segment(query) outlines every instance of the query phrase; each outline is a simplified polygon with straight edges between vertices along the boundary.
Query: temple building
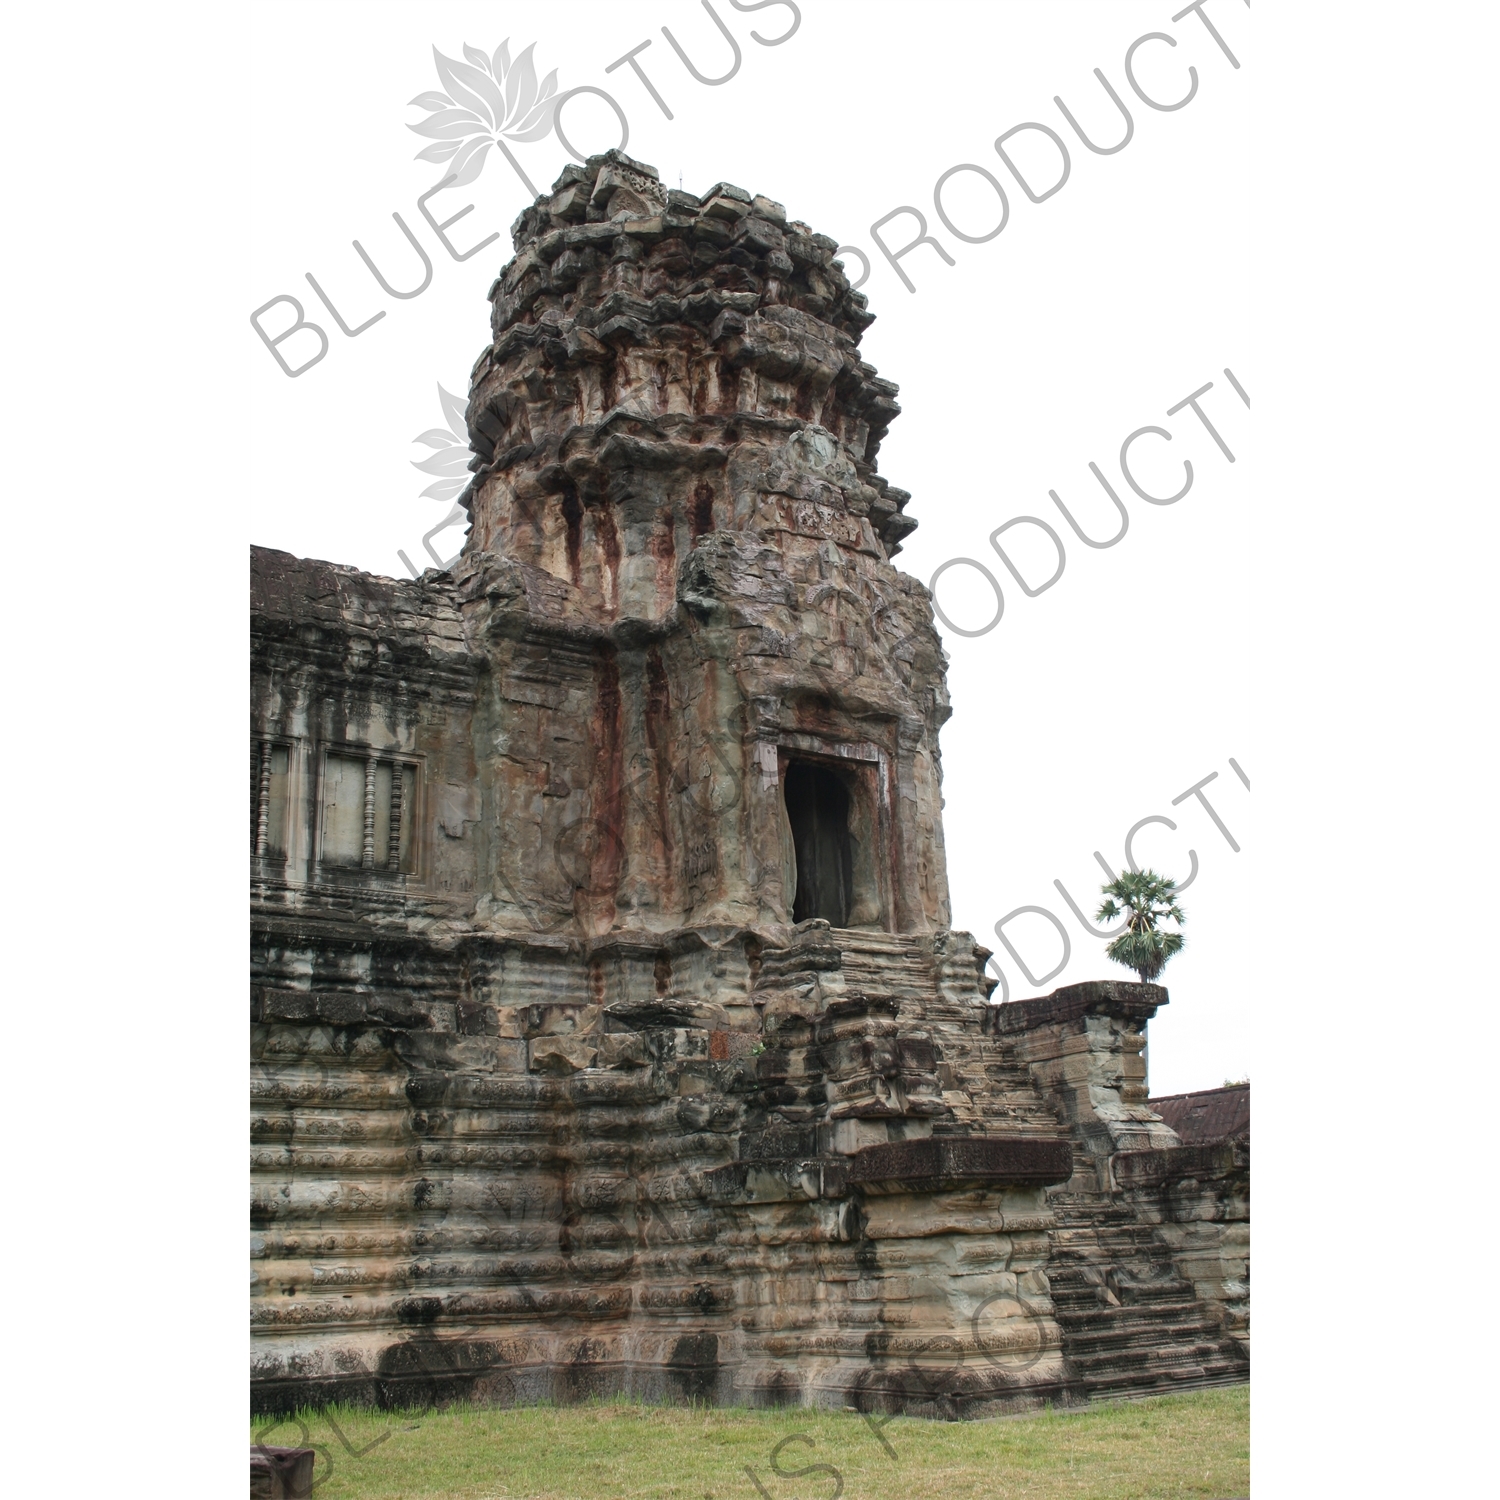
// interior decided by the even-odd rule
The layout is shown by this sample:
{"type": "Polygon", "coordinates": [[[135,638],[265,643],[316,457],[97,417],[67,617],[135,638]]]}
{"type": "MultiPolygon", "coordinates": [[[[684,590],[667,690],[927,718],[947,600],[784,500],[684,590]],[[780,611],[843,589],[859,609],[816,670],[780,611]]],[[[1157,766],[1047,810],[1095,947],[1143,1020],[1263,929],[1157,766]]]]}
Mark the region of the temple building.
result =
{"type": "Polygon", "coordinates": [[[568,169],[515,223],[515,255],[492,287],[491,340],[472,369],[469,537],[453,567],[404,582],[256,548],[252,556],[251,854],[253,1179],[252,1392],[263,1412],[336,1400],[398,1405],[457,1398],[506,1404],[627,1393],[648,1399],[807,1404],[956,1417],[1248,1378],[1248,1127],[1186,1142],[1149,1102],[1142,1049],[1163,988],[1105,980],[993,1007],[983,947],[949,927],[938,734],[951,712],[928,591],[891,562],[915,522],[875,464],[897,394],[858,354],[871,314],[833,257],[836,246],[767,199],[721,183],[703,197],[664,188],[653,169],[615,152],[568,169]]]}

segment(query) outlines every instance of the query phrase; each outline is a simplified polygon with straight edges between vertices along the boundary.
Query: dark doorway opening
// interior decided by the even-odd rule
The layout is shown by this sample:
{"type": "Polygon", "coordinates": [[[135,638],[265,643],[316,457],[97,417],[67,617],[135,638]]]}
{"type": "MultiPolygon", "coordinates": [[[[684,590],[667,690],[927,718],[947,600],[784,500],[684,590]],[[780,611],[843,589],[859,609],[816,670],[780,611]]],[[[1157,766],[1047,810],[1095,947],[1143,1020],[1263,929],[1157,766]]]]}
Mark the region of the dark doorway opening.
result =
{"type": "Polygon", "coordinates": [[[852,893],[852,852],[849,826],[850,794],[840,777],[832,771],[813,764],[794,762],[787,767],[784,786],[785,802],[792,832],[797,874],[793,913],[794,923],[820,917],[836,927],[848,927],[852,893]]]}

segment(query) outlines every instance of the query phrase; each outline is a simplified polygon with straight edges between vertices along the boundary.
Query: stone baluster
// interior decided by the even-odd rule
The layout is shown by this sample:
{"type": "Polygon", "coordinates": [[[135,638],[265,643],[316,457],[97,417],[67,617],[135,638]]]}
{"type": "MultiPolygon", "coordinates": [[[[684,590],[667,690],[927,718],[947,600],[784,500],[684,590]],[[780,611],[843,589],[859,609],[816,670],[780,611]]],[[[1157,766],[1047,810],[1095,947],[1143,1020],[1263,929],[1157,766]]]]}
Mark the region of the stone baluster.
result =
{"type": "Polygon", "coordinates": [[[364,830],[362,860],[362,868],[373,869],[375,865],[374,852],[375,794],[378,758],[372,755],[367,758],[365,780],[364,815],[364,830]]]}
{"type": "Polygon", "coordinates": [[[258,857],[264,857],[268,849],[269,796],[271,771],[271,743],[263,739],[259,744],[259,771],[257,791],[255,852],[258,857]]]}
{"type": "Polygon", "coordinates": [[[403,769],[399,762],[392,765],[392,781],[390,805],[390,819],[387,868],[396,873],[400,868],[400,846],[402,827],[403,769]]]}

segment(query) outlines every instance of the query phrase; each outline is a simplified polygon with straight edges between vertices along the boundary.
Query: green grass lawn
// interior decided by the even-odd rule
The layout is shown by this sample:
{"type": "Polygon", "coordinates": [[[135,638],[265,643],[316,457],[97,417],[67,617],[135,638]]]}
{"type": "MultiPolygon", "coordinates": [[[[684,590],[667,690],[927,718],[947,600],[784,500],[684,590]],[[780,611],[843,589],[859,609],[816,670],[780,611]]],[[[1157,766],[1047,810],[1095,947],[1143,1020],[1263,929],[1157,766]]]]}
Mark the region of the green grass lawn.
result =
{"type": "Polygon", "coordinates": [[[1249,1494],[1249,1387],[1241,1386],[1089,1408],[1081,1412],[959,1423],[786,1409],[756,1411],[610,1404],[516,1409],[456,1407],[437,1412],[389,1413],[336,1409],[252,1424],[252,1442],[319,1448],[315,1494],[319,1500],[566,1500],[578,1497],[677,1497],[682,1500],[861,1500],[961,1500],[965,1497],[1003,1497],[1007,1500],[1155,1500],[1188,1495],[1220,1500],[1249,1494]]]}

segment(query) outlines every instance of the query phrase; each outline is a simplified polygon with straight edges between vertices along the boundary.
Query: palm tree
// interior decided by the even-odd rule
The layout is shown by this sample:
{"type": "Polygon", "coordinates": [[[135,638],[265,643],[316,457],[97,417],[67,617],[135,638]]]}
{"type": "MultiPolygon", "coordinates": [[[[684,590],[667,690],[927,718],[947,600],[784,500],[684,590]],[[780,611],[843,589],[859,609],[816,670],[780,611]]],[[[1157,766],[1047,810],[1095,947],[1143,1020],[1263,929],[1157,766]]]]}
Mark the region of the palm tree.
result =
{"type": "Polygon", "coordinates": [[[1096,913],[1096,921],[1108,921],[1125,914],[1125,927],[1106,947],[1106,956],[1137,972],[1142,983],[1152,982],[1161,972],[1170,958],[1186,946],[1181,932],[1160,930],[1157,923],[1169,918],[1181,925],[1186,919],[1176,899],[1176,882],[1149,869],[1137,872],[1122,872],[1115,880],[1101,889],[1107,898],[1096,913]]]}

